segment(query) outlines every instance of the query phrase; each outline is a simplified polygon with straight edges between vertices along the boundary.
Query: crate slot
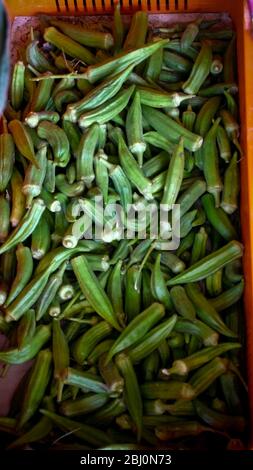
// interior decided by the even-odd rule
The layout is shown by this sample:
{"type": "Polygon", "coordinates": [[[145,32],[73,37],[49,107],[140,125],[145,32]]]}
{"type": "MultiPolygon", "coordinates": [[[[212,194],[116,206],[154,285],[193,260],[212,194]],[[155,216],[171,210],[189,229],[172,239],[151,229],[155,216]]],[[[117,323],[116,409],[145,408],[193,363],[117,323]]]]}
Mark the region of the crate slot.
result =
{"type": "Polygon", "coordinates": [[[60,12],[61,11],[59,3],[59,0],[55,0],[55,1],[57,12],[60,12]]]}

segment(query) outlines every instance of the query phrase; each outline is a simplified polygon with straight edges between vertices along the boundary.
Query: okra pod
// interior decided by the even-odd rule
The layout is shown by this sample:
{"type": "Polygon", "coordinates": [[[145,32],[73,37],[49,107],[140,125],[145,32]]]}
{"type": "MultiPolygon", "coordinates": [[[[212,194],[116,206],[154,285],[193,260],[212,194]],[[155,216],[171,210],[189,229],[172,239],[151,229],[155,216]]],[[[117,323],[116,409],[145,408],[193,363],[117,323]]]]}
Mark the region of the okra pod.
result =
{"type": "Polygon", "coordinates": [[[206,298],[195,284],[186,284],[186,290],[187,294],[193,303],[195,305],[198,317],[209,326],[221,334],[225,336],[232,337],[236,337],[236,335],[227,327],[214,307],[206,298]]]}
{"type": "Polygon", "coordinates": [[[30,342],[26,343],[21,349],[15,348],[11,348],[0,352],[0,360],[7,364],[22,364],[32,359],[36,356],[43,346],[50,338],[51,334],[50,330],[50,326],[46,325],[41,325],[37,327],[37,328],[33,337],[30,342]]]}
{"type": "Polygon", "coordinates": [[[50,372],[51,368],[52,356],[51,352],[48,349],[40,351],[32,368],[28,381],[26,385],[20,413],[18,420],[18,429],[22,428],[25,424],[34,414],[38,408],[43,397],[47,386],[50,379],[50,372]]]}
{"type": "Polygon", "coordinates": [[[219,234],[227,241],[234,240],[232,239],[237,239],[237,234],[234,227],[231,222],[228,216],[222,208],[215,207],[215,202],[212,194],[207,194],[201,197],[201,202],[203,207],[206,214],[207,218],[210,223],[219,234]]]}
{"type": "Polygon", "coordinates": [[[33,202],[31,207],[20,222],[18,226],[14,230],[0,248],[0,255],[8,250],[9,250],[15,246],[19,243],[21,243],[28,238],[36,227],[45,209],[44,202],[40,199],[35,199],[33,202]]]}
{"type": "Polygon", "coordinates": [[[123,376],[125,385],[125,399],[127,407],[131,417],[136,425],[137,431],[137,440],[140,441],[142,433],[142,416],[143,408],[141,395],[135,371],[130,360],[128,356],[122,353],[116,356],[116,364],[120,371],[123,376]]]}
{"type": "Polygon", "coordinates": [[[233,214],[238,207],[238,196],[240,187],[239,178],[239,172],[237,158],[237,152],[235,152],[225,172],[224,179],[224,189],[223,187],[221,206],[224,211],[228,214],[233,214]]]}
{"type": "Polygon", "coordinates": [[[184,271],[168,281],[169,286],[180,284],[195,282],[205,278],[220,269],[228,263],[238,258],[242,257],[243,253],[243,245],[235,240],[233,240],[226,245],[212,253],[206,256],[202,259],[195,263],[184,271]]]}
{"type": "Polygon", "coordinates": [[[72,259],[71,263],[81,289],[83,293],[97,313],[115,328],[120,331],[120,328],[116,316],[115,312],[114,312],[110,301],[104,290],[101,287],[99,283],[97,278],[94,273],[90,268],[88,261],[86,260],[84,256],[80,256],[72,259]]]}
{"type": "Polygon", "coordinates": [[[168,129],[169,131],[170,140],[174,143],[178,143],[179,138],[182,136],[185,148],[194,152],[200,148],[203,142],[203,138],[201,136],[194,134],[160,111],[154,109],[145,105],[142,108],[144,117],[151,126],[164,137],[168,139],[168,129]]]}
{"type": "Polygon", "coordinates": [[[197,94],[199,90],[205,81],[210,72],[210,69],[212,61],[212,49],[208,42],[204,42],[193,66],[189,77],[182,87],[184,92],[190,94],[197,94]]]}
{"type": "Polygon", "coordinates": [[[45,29],[44,33],[44,37],[45,41],[51,43],[62,51],[69,55],[69,56],[80,60],[87,64],[93,64],[96,62],[95,57],[87,48],[81,45],[77,42],[59,31],[55,27],[50,27],[45,29]]]}

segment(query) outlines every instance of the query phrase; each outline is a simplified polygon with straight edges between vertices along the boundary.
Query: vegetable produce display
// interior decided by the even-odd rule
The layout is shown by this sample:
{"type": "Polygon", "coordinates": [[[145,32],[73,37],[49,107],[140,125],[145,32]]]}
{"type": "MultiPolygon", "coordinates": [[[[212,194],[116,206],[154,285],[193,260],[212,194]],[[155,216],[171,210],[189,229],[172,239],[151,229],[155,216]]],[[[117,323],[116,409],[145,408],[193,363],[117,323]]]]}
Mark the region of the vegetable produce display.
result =
{"type": "Polygon", "coordinates": [[[10,367],[32,360],[31,367],[14,394],[8,416],[0,416],[0,428],[6,448],[112,449],[194,449],[227,448],[234,438],[244,444],[247,425],[247,386],[245,382],[244,323],[241,303],[244,287],[242,266],[243,246],[240,235],[239,192],[240,188],[239,162],[243,155],[239,140],[236,58],[236,36],[230,24],[203,19],[157,28],[150,27],[146,12],[140,11],[132,15],[129,26],[116,5],[111,30],[100,25],[100,30],[88,29],[77,20],[43,17],[40,30],[33,30],[12,71],[8,103],[3,116],[0,142],[0,332],[8,338],[0,352],[3,377],[10,367]],[[178,244],[170,249],[165,243],[170,240],[175,204],[180,208],[178,244]],[[158,220],[160,232],[153,236],[152,227],[155,218],[149,207],[159,211],[161,206],[167,209],[168,222],[158,220]],[[145,217],[127,220],[129,206],[147,209],[145,217]],[[121,206],[120,214],[106,209],[108,205],[121,206]],[[146,237],[140,236],[138,221],[146,237]]]}

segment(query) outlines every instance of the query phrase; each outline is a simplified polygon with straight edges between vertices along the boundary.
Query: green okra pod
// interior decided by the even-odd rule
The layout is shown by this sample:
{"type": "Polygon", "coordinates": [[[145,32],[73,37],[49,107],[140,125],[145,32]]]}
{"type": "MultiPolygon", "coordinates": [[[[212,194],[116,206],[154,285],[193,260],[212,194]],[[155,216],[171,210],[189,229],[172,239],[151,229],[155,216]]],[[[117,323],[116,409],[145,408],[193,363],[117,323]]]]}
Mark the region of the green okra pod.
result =
{"type": "Polygon", "coordinates": [[[40,351],[32,368],[28,381],[26,385],[20,413],[18,420],[18,429],[22,428],[25,424],[34,414],[38,408],[42,400],[47,386],[50,379],[50,375],[52,359],[52,355],[49,349],[40,351]]]}
{"type": "Polygon", "coordinates": [[[185,159],[184,156],[184,142],[182,138],[181,138],[173,153],[172,157],[169,164],[168,171],[166,177],[164,191],[162,199],[160,204],[166,204],[169,210],[172,209],[173,204],[175,203],[182,183],[185,159]]]}
{"type": "Polygon", "coordinates": [[[237,157],[237,152],[235,152],[225,172],[224,179],[224,186],[222,194],[221,208],[228,214],[234,213],[238,207],[238,196],[240,188],[239,175],[239,171],[237,157]]]}
{"type": "Polygon", "coordinates": [[[57,125],[52,122],[46,121],[41,121],[38,126],[37,132],[39,137],[46,140],[52,148],[54,159],[55,164],[61,167],[66,167],[69,161],[70,157],[70,147],[68,139],[63,129],[62,129],[57,125]]]}
{"type": "Polygon", "coordinates": [[[194,405],[196,412],[201,419],[210,426],[211,426],[215,429],[223,431],[232,432],[242,432],[245,428],[246,424],[245,419],[241,416],[230,416],[226,414],[217,412],[209,407],[202,401],[198,400],[194,400],[194,405]]]}
{"type": "Polygon", "coordinates": [[[217,271],[228,263],[235,259],[242,257],[243,253],[243,245],[235,240],[233,240],[226,245],[212,253],[195,263],[184,271],[168,281],[169,286],[180,284],[195,282],[205,278],[209,275],[217,271]]]}
{"type": "Polygon", "coordinates": [[[0,135],[0,191],[1,193],[5,191],[12,176],[15,156],[15,148],[13,138],[11,134],[5,132],[0,135]]]}
{"type": "Polygon", "coordinates": [[[75,342],[73,346],[73,356],[76,362],[81,365],[85,363],[88,357],[94,348],[100,341],[106,337],[111,333],[112,329],[111,325],[105,321],[102,321],[88,330],[79,338],[75,342]]]}
{"type": "Polygon", "coordinates": [[[215,201],[212,194],[206,194],[201,198],[201,202],[205,212],[208,220],[217,232],[227,241],[233,240],[238,238],[236,231],[229,218],[222,208],[218,207],[215,207],[215,201]]]}
{"type": "Polygon", "coordinates": [[[129,88],[123,89],[115,96],[107,101],[105,105],[100,105],[96,108],[90,110],[81,115],[78,122],[80,127],[86,128],[95,123],[102,124],[106,123],[112,119],[125,109],[135,89],[135,85],[131,85],[129,88]]]}
{"type": "Polygon", "coordinates": [[[29,247],[26,247],[21,244],[18,246],[16,251],[17,265],[16,275],[5,303],[5,306],[8,307],[13,301],[21,292],[27,284],[31,278],[33,270],[33,261],[31,251],[29,247]]]}
{"type": "Polygon", "coordinates": [[[162,344],[164,340],[168,337],[175,326],[177,319],[177,315],[173,315],[167,320],[166,320],[151,330],[142,338],[142,342],[132,347],[128,352],[130,359],[134,364],[139,362],[145,358],[146,358],[162,344]]]}
{"type": "Polygon", "coordinates": [[[137,431],[137,440],[140,441],[142,433],[142,418],[143,408],[141,395],[140,390],[138,383],[136,374],[130,359],[127,355],[122,353],[116,356],[116,364],[120,371],[124,379],[125,387],[125,399],[127,407],[131,417],[136,425],[137,431]]]}
{"type": "Polygon", "coordinates": [[[15,246],[19,243],[21,243],[28,238],[36,227],[45,209],[44,202],[40,199],[35,199],[32,204],[31,208],[29,210],[25,215],[19,224],[10,235],[4,243],[0,248],[0,255],[8,250],[9,250],[15,246]]]}
{"type": "Polygon", "coordinates": [[[104,290],[101,287],[99,283],[97,278],[94,273],[91,269],[88,262],[83,255],[75,258],[71,261],[73,268],[74,272],[76,276],[81,289],[85,296],[89,301],[92,306],[97,313],[115,328],[120,331],[120,328],[116,316],[110,301],[104,290]]]}
{"type": "Polygon", "coordinates": [[[131,321],[117,339],[112,347],[109,352],[107,358],[108,361],[111,360],[114,355],[122,351],[130,346],[135,344],[139,342],[145,335],[165,314],[165,310],[162,304],[154,303],[131,321]]]}
{"type": "Polygon", "coordinates": [[[197,94],[199,90],[205,81],[210,72],[210,69],[212,61],[212,49],[208,42],[204,42],[193,66],[189,77],[182,87],[184,92],[190,94],[197,94]]]}
{"type": "Polygon", "coordinates": [[[37,327],[37,328],[33,337],[30,342],[27,342],[21,349],[15,348],[11,348],[0,352],[0,360],[7,364],[22,364],[34,358],[38,353],[44,345],[50,338],[51,334],[50,325],[41,325],[37,327]]]}
{"type": "Polygon", "coordinates": [[[50,27],[45,29],[44,33],[44,37],[45,41],[51,43],[62,51],[74,58],[79,59],[85,63],[90,64],[95,64],[95,56],[85,47],[81,45],[77,42],[59,31],[55,27],[50,27]]]}
{"type": "Polygon", "coordinates": [[[98,124],[94,123],[87,131],[82,137],[79,144],[77,154],[76,164],[77,168],[77,179],[82,180],[87,187],[91,186],[94,179],[95,179],[94,166],[94,155],[98,144],[99,134],[99,128],[98,124]]]}
{"type": "Polygon", "coordinates": [[[237,337],[225,324],[219,314],[215,309],[211,302],[207,300],[205,296],[201,292],[197,285],[193,284],[186,284],[186,290],[187,294],[195,306],[197,313],[198,317],[209,326],[221,334],[225,336],[232,337],[237,337]]]}
{"type": "Polygon", "coordinates": [[[190,131],[179,124],[174,120],[160,111],[154,109],[145,105],[142,106],[143,112],[144,117],[151,126],[164,137],[168,139],[168,134],[173,144],[178,143],[179,138],[182,136],[185,148],[194,152],[200,148],[203,142],[203,138],[201,136],[194,134],[190,131]],[[169,129],[169,134],[167,133],[169,129]]]}
{"type": "Polygon", "coordinates": [[[48,417],[57,426],[64,431],[70,432],[76,436],[81,440],[93,446],[97,447],[109,444],[111,441],[110,437],[103,431],[92,426],[87,425],[56,414],[56,413],[43,409],[39,410],[43,415],[48,417]]]}

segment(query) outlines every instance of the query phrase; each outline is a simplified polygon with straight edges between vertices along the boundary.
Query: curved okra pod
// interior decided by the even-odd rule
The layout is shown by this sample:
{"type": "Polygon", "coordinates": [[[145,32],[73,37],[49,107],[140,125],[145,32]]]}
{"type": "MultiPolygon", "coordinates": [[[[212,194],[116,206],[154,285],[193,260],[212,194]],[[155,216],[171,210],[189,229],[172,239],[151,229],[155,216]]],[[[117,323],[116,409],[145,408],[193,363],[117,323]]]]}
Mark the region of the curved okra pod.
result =
{"type": "Polygon", "coordinates": [[[80,127],[86,128],[90,126],[95,123],[102,124],[106,123],[112,119],[125,109],[135,88],[135,85],[133,85],[128,88],[122,90],[115,96],[109,100],[104,104],[92,109],[81,115],[78,122],[80,127]]]}
{"type": "Polygon", "coordinates": [[[168,134],[172,143],[178,143],[179,138],[182,137],[183,139],[185,148],[194,152],[202,146],[203,140],[201,136],[194,134],[190,131],[179,124],[174,120],[160,111],[145,105],[142,106],[143,112],[144,117],[151,126],[164,137],[168,139],[168,134]]]}
{"type": "Polygon", "coordinates": [[[212,49],[208,41],[204,42],[193,66],[189,77],[182,87],[184,92],[190,94],[197,94],[199,90],[205,81],[210,72],[210,69],[212,61],[212,49]]]}
{"type": "Polygon", "coordinates": [[[186,290],[187,294],[195,306],[197,313],[198,317],[209,326],[221,334],[225,336],[232,337],[237,337],[225,324],[218,313],[210,302],[206,298],[201,292],[197,285],[193,284],[186,284],[186,290]]]}
{"type": "Polygon", "coordinates": [[[90,267],[88,262],[84,256],[80,256],[71,260],[71,263],[81,289],[86,298],[97,313],[115,328],[120,331],[121,329],[119,325],[114,311],[110,301],[104,290],[102,289],[96,276],[90,267]]]}
{"type": "Polygon", "coordinates": [[[22,428],[25,424],[34,414],[37,410],[44,396],[48,383],[50,379],[51,371],[52,355],[49,349],[47,349],[39,352],[39,353],[33,366],[26,384],[19,417],[18,420],[18,429],[22,428]]]}
{"type": "Polygon", "coordinates": [[[70,157],[70,147],[68,139],[63,129],[58,126],[52,122],[46,121],[41,121],[38,126],[37,132],[39,137],[46,140],[52,148],[54,159],[55,164],[61,167],[66,167],[69,161],[70,157]]]}
{"type": "Polygon", "coordinates": [[[163,342],[168,337],[175,326],[177,319],[177,315],[173,315],[167,320],[166,320],[151,330],[142,338],[142,342],[136,345],[129,349],[128,354],[130,359],[134,364],[139,362],[148,356],[160,346],[163,342]]]}
{"type": "MultiPolygon", "coordinates": [[[[194,132],[195,132],[203,137],[205,137],[212,125],[212,121],[214,117],[217,112],[221,102],[221,98],[218,96],[214,96],[207,100],[202,107],[199,112],[196,119],[194,128],[194,132]]],[[[204,159],[203,150],[202,146],[195,154],[195,161],[197,166],[201,169],[203,169],[204,159]]]]}
{"type": "Polygon", "coordinates": [[[233,240],[226,245],[203,258],[188,268],[184,271],[168,281],[169,286],[180,284],[195,282],[205,278],[210,275],[217,271],[230,262],[238,258],[242,257],[243,253],[243,245],[235,240],[233,240]]]}
{"type": "Polygon", "coordinates": [[[107,433],[96,428],[92,424],[92,426],[87,425],[56,414],[56,413],[43,409],[39,410],[43,415],[48,417],[53,423],[61,429],[66,432],[66,431],[71,433],[78,437],[78,439],[95,447],[103,446],[111,443],[111,439],[107,433]]]}
{"type": "Polygon", "coordinates": [[[5,303],[5,307],[8,307],[14,300],[22,291],[27,284],[31,278],[33,271],[33,261],[31,251],[29,248],[24,246],[21,243],[17,248],[16,252],[17,264],[16,275],[5,303]]]}
{"type": "Polygon", "coordinates": [[[186,293],[184,288],[181,286],[174,286],[170,291],[170,295],[172,303],[175,308],[176,311],[183,317],[190,320],[194,320],[196,317],[196,310],[193,303],[191,302],[186,293]]]}
{"type": "Polygon", "coordinates": [[[215,207],[215,202],[212,194],[205,194],[201,199],[202,205],[206,214],[207,218],[210,223],[219,234],[227,241],[233,240],[238,238],[235,229],[232,224],[228,216],[223,209],[215,207]]]}
{"type": "Polygon", "coordinates": [[[7,350],[0,352],[0,360],[7,364],[22,364],[32,359],[36,356],[43,346],[50,338],[51,334],[51,330],[49,325],[41,325],[37,327],[37,328],[33,337],[30,341],[25,343],[21,349],[15,348],[11,348],[7,350]]]}
{"type": "Polygon", "coordinates": [[[176,201],[182,182],[183,178],[184,166],[185,162],[184,153],[184,143],[183,138],[181,138],[172,155],[167,172],[166,177],[163,195],[161,202],[161,204],[166,204],[169,210],[171,210],[173,205],[176,201]]]}
{"type": "Polygon", "coordinates": [[[125,387],[125,397],[126,405],[131,416],[136,426],[137,430],[137,440],[140,441],[142,433],[142,418],[143,408],[141,395],[135,371],[131,362],[128,356],[122,353],[116,357],[116,364],[120,371],[124,379],[125,387]]]}
{"type": "Polygon", "coordinates": [[[98,64],[88,67],[83,77],[88,79],[91,84],[106,77],[117,70],[118,73],[123,70],[130,65],[134,66],[145,60],[150,56],[157,50],[163,47],[167,44],[168,40],[166,38],[165,40],[161,40],[154,43],[150,43],[144,46],[128,52],[123,52],[116,55],[112,58],[105,60],[98,64]]]}
{"type": "Polygon", "coordinates": [[[0,255],[8,250],[9,250],[15,246],[19,243],[21,243],[28,238],[36,227],[45,209],[44,202],[40,199],[35,199],[33,202],[31,207],[20,222],[19,224],[10,235],[5,242],[0,248],[0,255]]]}
{"type": "Polygon", "coordinates": [[[244,417],[240,416],[232,416],[222,413],[220,413],[207,406],[204,402],[199,400],[194,400],[194,405],[196,412],[201,419],[207,424],[213,428],[218,430],[230,432],[243,432],[245,428],[246,424],[244,417]]]}
{"type": "Polygon", "coordinates": [[[241,281],[229,289],[226,290],[216,297],[210,300],[211,305],[219,312],[224,310],[228,308],[238,302],[242,296],[244,289],[244,280],[242,279],[241,281]]]}
{"type": "Polygon", "coordinates": [[[77,179],[83,181],[87,187],[91,186],[94,179],[95,179],[94,166],[94,157],[95,151],[98,145],[99,135],[100,129],[98,124],[94,123],[81,138],[77,151],[76,167],[77,173],[77,179]]]}
{"type": "Polygon", "coordinates": [[[178,360],[174,361],[171,368],[166,370],[166,374],[171,375],[171,374],[186,375],[191,371],[198,368],[211,361],[216,357],[220,356],[231,350],[240,348],[242,344],[233,342],[234,343],[227,343],[219,344],[216,346],[211,346],[197,352],[185,358],[178,360]]]}
{"type": "Polygon", "coordinates": [[[96,87],[92,89],[85,95],[83,99],[75,103],[68,105],[67,110],[64,115],[64,119],[76,122],[80,118],[82,114],[100,106],[104,103],[113,98],[120,90],[123,84],[127,79],[132,70],[133,66],[131,65],[119,73],[114,74],[109,77],[96,87]]]}
{"type": "Polygon", "coordinates": [[[38,168],[39,166],[35,154],[34,149],[34,145],[32,139],[25,126],[20,120],[14,119],[9,123],[8,127],[12,135],[15,144],[20,153],[28,160],[38,168]]]}
{"type": "Polygon", "coordinates": [[[118,353],[132,345],[138,343],[145,335],[165,314],[164,306],[158,303],[154,303],[131,321],[120,335],[116,340],[114,344],[110,350],[107,357],[107,361],[111,360],[114,355],[118,353]]]}
{"type": "Polygon", "coordinates": [[[83,365],[87,360],[88,357],[96,345],[103,339],[109,335],[112,331],[112,326],[105,321],[101,321],[96,325],[92,327],[76,340],[73,346],[73,356],[75,360],[79,365],[83,365]]]}
{"type": "Polygon", "coordinates": [[[93,64],[96,62],[95,57],[87,48],[81,45],[77,42],[59,31],[53,27],[49,27],[45,29],[44,36],[45,41],[51,43],[65,53],[74,58],[79,59],[85,63],[89,64],[93,64]]]}
{"type": "Polygon", "coordinates": [[[159,302],[160,302],[164,305],[166,309],[171,310],[173,306],[169,292],[166,286],[166,284],[161,268],[160,263],[161,265],[161,254],[157,254],[155,262],[152,270],[151,279],[151,284],[150,286],[153,297],[159,302]]]}

